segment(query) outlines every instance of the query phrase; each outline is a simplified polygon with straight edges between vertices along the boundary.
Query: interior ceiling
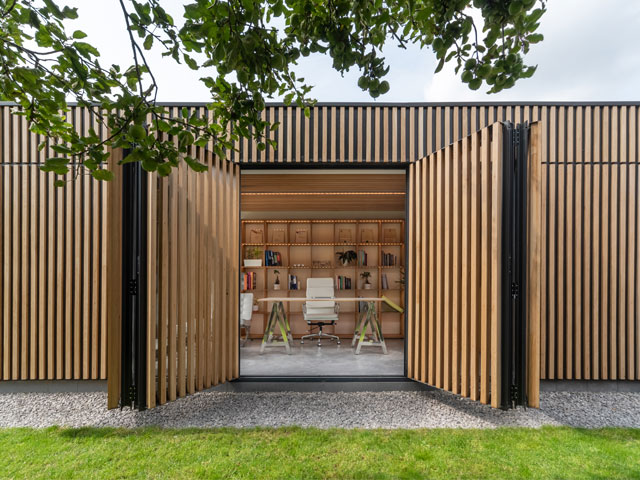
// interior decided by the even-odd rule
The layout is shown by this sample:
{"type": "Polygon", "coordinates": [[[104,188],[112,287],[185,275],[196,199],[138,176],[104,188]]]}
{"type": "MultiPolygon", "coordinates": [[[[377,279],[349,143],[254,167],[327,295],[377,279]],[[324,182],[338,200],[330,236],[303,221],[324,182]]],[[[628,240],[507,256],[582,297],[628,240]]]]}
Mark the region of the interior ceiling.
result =
{"type": "Polygon", "coordinates": [[[256,171],[242,172],[241,177],[242,212],[317,212],[321,211],[400,212],[404,214],[405,208],[406,178],[403,170],[349,173],[333,172],[330,173],[315,171],[277,173],[272,171],[256,171]]]}

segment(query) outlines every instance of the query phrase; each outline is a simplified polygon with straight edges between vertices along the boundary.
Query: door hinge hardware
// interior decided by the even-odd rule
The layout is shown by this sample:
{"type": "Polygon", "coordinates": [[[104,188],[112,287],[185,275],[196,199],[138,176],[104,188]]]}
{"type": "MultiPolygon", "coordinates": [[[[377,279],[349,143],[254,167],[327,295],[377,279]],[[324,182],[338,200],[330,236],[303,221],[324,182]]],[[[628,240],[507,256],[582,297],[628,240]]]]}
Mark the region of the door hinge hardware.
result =
{"type": "Polygon", "coordinates": [[[514,384],[513,383],[510,387],[510,401],[516,404],[519,398],[519,393],[518,386],[514,384]]]}
{"type": "Polygon", "coordinates": [[[137,295],[137,280],[135,279],[131,279],[129,282],[129,294],[132,295],[137,295]]]}
{"type": "Polygon", "coordinates": [[[511,294],[513,299],[515,299],[518,297],[519,291],[519,287],[517,283],[515,282],[513,282],[511,286],[511,294]]]}

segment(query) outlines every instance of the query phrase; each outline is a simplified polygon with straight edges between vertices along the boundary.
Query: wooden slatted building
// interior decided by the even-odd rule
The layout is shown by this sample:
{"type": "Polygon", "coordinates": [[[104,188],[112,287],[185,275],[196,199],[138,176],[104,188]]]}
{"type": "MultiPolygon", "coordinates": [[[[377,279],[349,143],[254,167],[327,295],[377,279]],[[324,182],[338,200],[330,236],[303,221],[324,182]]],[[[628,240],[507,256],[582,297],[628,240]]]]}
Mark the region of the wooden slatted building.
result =
{"type": "MultiPolygon", "coordinates": [[[[298,108],[273,105],[264,110],[264,119],[281,123],[277,130],[266,133],[278,142],[278,148],[259,151],[253,143],[243,139],[228,156],[236,171],[255,164],[321,164],[329,168],[337,164],[406,166],[497,122],[539,122],[541,165],[541,287],[540,366],[542,379],[640,380],[640,190],[639,103],[516,104],[319,104],[307,119],[298,108]]],[[[35,379],[105,379],[107,375],[107,324],[110,282],[108,266],[109,187],[82,175],[62,189],[54,188],[52,176],[38,171],[38,164],[51,153],[36,149],[40,139],[30,134],[23,118],[10,114],[11,105],[1,105],[0,117],[0,380],[35,379]]],[[[68,119],[80,130],[96,127],[93,118],[85,111],[73,106],[68,119]]],[[[226,375],[216,371],[198,373],[205,386],[226,375]]],[[[178,116],[182,106],[205,113],[204,105],[166,105],[178,116]]],[[[161,184],[198,181],[182,174],[161,184]]],[[[202,257],[208,262],[223,261],[220,257],[202,257]]],[[[166,288],[167,279],[161,277],[158,289],[166,288]]],[[[162,238],[156,238],[157,248],[163,249],[162,238]]],[[[173,209],[171,200],[161,208],[173,209]]],[[[208,345],[197,351],[208,352],[208,345]]]]}

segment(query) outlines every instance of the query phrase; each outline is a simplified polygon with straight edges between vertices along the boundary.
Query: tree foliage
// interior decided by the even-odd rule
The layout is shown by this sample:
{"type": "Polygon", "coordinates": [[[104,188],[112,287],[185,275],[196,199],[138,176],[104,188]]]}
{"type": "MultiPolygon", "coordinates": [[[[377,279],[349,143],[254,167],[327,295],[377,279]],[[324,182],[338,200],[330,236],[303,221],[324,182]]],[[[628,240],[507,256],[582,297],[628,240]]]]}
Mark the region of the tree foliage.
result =
{"type": "Polygon", "coordinates": [[[145,169],[167,176],[182,159],[197,171],[207,168],[188,155],[192,146],[210,146],[216,155],[224,155],[238,137],[254,138],[264,150],[266,130],[278,127],[260,119],[266,99],[279,97],[306,110],[313,104],[310,84],[294,74],[298,59],[317,53],[331,56],[334,70],[343,73],[355,67],[361,72],[357,85],[376,99],[391,88],[384,78],[390,69],[381,53],[385,44],[394,43],[402,47],[412,44],[432,49],[438,61],[437,72],[448,62],[453,62],[462,81],[475,91],[485,84],[491,94],[512,87],[518,79],[530,77],[536,69],[523,63],[531,45],[543,40],[537,29],[546,4],[541,0],[202,0],[184,6],[184,14],[179,24],[169,15],[160,0],[111,0],[122,13],[122,35],[128,35],[131,48],[122,65],[104,65],[85,32],[67,28],[79,13],[59,0],[0,0],[0,69],[0,99],[18,103],[15,113],[26,117],[32,131],[46,137],[57,157],[46,159],[43,170],[66,175],[73,159],[99,179],[110,179],[112,175],[105,167],[108,147],[123,147],[131,150],[123,162],[140,161],[145,169]],[[183,62],[195,71],[212,66],[218,74],[200,78],[211,94],[206,116],[188,115],[173,118],[156,102],[158,86],[145,55],[154,46],[161,48],[168,61],[183,62]],[[81,136],[67,120],[68,100],[88,108],[98,123],[108,127],[109,137],[103,140],[93,131],[81,136]]]}

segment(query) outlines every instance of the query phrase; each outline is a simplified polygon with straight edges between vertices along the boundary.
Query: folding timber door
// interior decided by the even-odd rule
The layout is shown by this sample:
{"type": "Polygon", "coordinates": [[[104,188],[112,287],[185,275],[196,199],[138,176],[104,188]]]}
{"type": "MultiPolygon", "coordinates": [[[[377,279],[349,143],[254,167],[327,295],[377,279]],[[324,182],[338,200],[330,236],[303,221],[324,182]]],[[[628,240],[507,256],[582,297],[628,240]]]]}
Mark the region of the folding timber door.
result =
{"type": "Polygon", "coordinates": [[[539,377],[539,259],[540,205],[539,182],[540,164],[537,125],[514,128],[509,125],[495,123],[412,164],[409,171],[408,326],[408,377],[495,407],[508,407],[518,404],[537,406],[539,377]]]}
{"type": "MultiPolygon", "coordinates": [[[[110,277],[114,286],[113,298],[123,306],[121,316],[114,307],[111,318],[110,350],[112,360],[109,379],[109,408],[128,405],[141,409],[150,408],[239,377],[238,340],[239,273],[238,269],[239,241],[239,166],[199,148],[197,153],[201,162],[209,165],[206,173],[196,173],[183,164],[168,177],[160,178],[154,173],[146,174],[146,191],[142,192],[144,213],[140,230],[144,235],[144,246],[134,267],[128,271],[125,260],[121,271],[117,271],[117,261],[113,260],[115,274],[110,277]],[[136,296],[141,309],[132,313],[126,296],[136,296]],[[118,282],[122,282],[121,298],[116,291],[118,282]],[[127,383],[130,369],[134,373],[127,383]]],[[[126,203],[126,179],[124,188],[116,181],[112,190],[122,192],[126,203]]],[[[127,257],[126,252],[115,250],[113,259],[127,257]]],[[[114,199],[114,216],[122,206],[114,199]]],[[[123,231],[116,231],[113,235],[122,238],[123,231]]],[[[131,247],[125,242],[122,249],[131,247]]]]}

